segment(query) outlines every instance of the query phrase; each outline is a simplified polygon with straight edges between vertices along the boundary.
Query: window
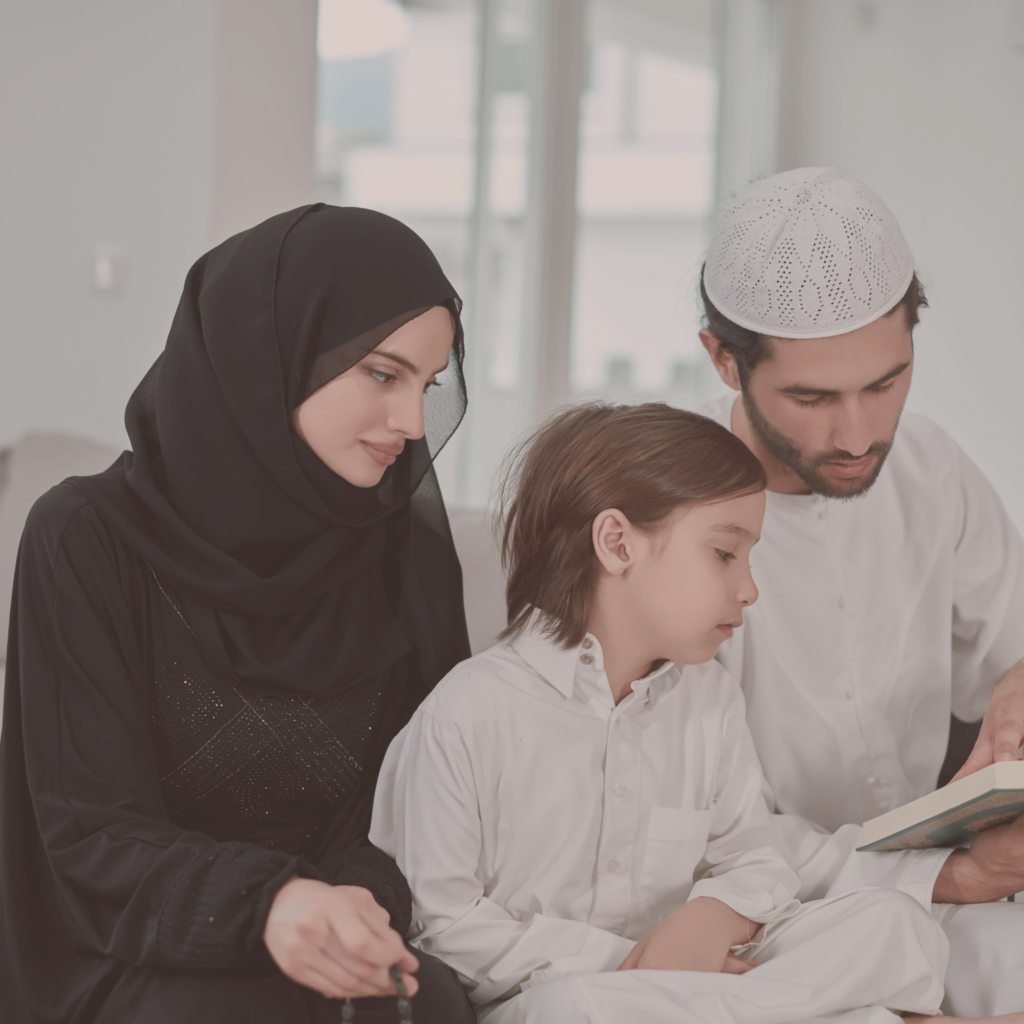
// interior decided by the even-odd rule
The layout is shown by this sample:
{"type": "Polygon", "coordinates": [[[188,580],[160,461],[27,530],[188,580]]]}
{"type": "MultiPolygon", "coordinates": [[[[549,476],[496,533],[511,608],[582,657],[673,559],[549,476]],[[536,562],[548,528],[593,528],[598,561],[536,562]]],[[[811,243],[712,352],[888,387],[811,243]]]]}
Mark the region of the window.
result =
{"type": "Polygon", "coordinates": [[[421,0],[400,5],[392,0],[320,0],[317,166],[318,196],[325,201],[380,209],[405,221],[423,236],[466,301],[468,410],[466,420],[437,463],[448,504],[482,508],[487,503],[495,470],[511,444],[558,404],[588,396],[630,401],[653,398],[692,408],[721,389],[697,339],[697,282],[715,191],[716,76],[712,67],[711,0],[421,0]]]}

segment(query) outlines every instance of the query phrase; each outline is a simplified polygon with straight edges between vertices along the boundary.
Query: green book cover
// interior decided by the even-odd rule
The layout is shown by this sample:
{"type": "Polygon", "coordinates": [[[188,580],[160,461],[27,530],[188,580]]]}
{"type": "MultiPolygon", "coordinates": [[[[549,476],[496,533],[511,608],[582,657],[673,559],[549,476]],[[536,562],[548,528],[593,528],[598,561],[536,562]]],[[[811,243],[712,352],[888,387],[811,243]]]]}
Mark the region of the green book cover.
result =
{"type": "Polygon", "coordinates": [[[894,810],[864,823],[864,843],[857,850],[876,852],[966,844],[982,831],[1010,821],[1024,812],[1024,761],[998,763],[894,810]]]}

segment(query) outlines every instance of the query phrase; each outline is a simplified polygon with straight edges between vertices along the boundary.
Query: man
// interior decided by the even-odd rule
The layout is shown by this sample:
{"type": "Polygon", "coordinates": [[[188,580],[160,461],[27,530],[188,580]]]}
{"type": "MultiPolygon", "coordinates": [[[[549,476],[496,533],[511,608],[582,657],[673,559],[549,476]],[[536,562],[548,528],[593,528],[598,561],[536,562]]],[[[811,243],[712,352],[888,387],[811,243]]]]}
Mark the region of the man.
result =
{"type": "Polygon", "coordinates": [[[982,834],[969,850],[931,850],[884,854],[856,853],[862,822],[934,790],[946,748],[950,711],[966,722],[985,717],[977,743],[961,775],[1018,755],[1024,733],[1024,563],[1024,544],[989,483],[950,438],[931,421],[902,411],[913,369],[912,330],[925,299],[898,224],[876,195],[835,168],[803,168],[753,183],[722,212],[701,281],[708,322],[702,340],[724,382],[737,392],[701,410],[736,432],[760,458],[768,474],[768,500],[761,543],[751,559],[761,598],[719,656],[745,689],[750,724],[769,785],[779,839],[802,880],[801,898],[811,899],[869,884],[903,889],[931,908],[951,941],[946,1012],[976,1016],[1024,1009],[1024,904],[992,903],[1024,888],[1024,818],[982,834]]]}

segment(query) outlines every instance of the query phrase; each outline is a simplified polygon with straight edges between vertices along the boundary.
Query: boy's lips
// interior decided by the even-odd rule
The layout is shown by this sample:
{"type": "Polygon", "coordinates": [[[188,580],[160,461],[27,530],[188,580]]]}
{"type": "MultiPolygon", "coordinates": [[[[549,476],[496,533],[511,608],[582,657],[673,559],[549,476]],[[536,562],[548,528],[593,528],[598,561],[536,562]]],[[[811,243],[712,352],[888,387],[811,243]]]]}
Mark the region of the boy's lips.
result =
{"type": "Polygon", "coordinates": [[[727,623],[719,624],[716,628],[722,632],[728,637],[732,637],[734,629],[742,625],[742,619],[727,623]]]}

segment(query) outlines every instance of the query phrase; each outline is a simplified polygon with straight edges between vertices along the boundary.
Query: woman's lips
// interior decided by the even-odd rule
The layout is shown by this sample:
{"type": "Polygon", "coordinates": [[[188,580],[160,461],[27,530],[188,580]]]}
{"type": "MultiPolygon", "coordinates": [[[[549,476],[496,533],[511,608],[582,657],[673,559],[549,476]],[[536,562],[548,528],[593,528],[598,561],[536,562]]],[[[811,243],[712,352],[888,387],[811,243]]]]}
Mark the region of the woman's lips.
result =
{"type": "Polygon", "coordinates": [[[742,620],[724,624],[719,624],[716,628],[723,633],[724,633],[726,637],[732,637],[734,629],[742,625],[742,620]]]}
{"type": "Polygon", "coordinates": [[[369,455],[378,463],[387,466],[393,464],[404,448],[404,442],[400,444],[375,444],[364,440],[360,442],[366,449],[369,455]]]}

